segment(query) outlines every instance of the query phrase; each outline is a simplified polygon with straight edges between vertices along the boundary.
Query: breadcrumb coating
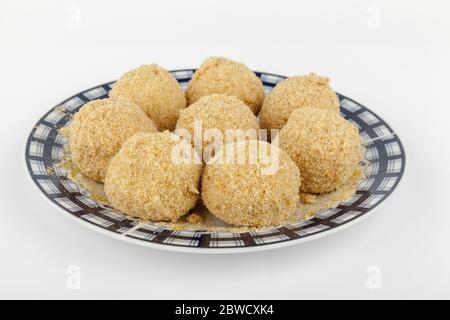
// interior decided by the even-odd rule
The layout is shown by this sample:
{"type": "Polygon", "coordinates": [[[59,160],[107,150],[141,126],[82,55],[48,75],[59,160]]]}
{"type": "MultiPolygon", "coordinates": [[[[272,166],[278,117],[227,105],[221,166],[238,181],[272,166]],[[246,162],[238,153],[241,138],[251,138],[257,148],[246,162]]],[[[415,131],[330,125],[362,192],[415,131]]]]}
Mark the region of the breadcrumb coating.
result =
{"type": "Polygon", "coordinates": [[[203,223],[203,219],[202,215],[194,212],[194,213],[189,214],[186,218],[186,222],[190,224],[196,224],[198,225],[203,223]]]}
{"type": "Polygon", "coordinates": [[[186,97],[189,105],[195,102],[204,96],[210,95],[214,93],[232,95],[240,99],[252,110],[254,114],[258,113],[264,99],[264,89],[261,80],[245,65],[223,57],[210,57],[204,61],[200,68],[196,71],[188,85],[186,92],[186,97]]]}
{"type": "Polygon", "coordinates": [[[356,127],[333,110],[313,108],[301,108],[293,111],[287,123],[279,132],[279,147],[286,152],[298,166],[302,175],[301,191],[311,193],[322,193],[334,191],[352,176],[362,159],[362,149],[360,137],[356,127]]]}
{"type": "Polygon", "coordinates": [[[333,110],[339,113],[339,101],[336,95],[330,86],[328,78],[319,76],[311,72],[308,76],[295,76],[286,79],[277,84],[266,98],[263,103],[260,115],[260,124],[261,128],[270,129],[280,129],[284,126],[293,110],[300,108],[306,107],[323,108],[333,110]]]}
{"type": "MultiPolygon", "coordinates": [[[[210,212],[227,223],[236,226],[251,226],[258,227],[279,224],[292,217],[296,210],[299,199],[300,173],[298,168],[285,152],[264,141],[252,141],[244,140],[246,151],[250,143],[257,143],[258,149],[267,148],[267,154],[274,152],[279,152],[279,168],[274,174],[262,175],[260,171],[268,166],[256,151],[257,163],[249,161],[251,152],[245,152],[245,163],[215,163],[214,158],[206,164],[202,180],[202,198],[203,202],[210,212]]],[[[234,157],[236,157],[238,148],[234,148],[234,157]]]]}
{"type": "Polygon", "coordinates": [[[181,138],[167,131],[155,134],[139,133],[135,135],[126,142],[111,162],[106,175],[104,188],[106,196],[113,206],[129,216],[155,221],[175,221],[194,207],[199,197],[199,184],[202,171],[202,165],[192,164],[175,164],[171,158],[172,148],[181,141],[181,138]]]}
{"type": "MultiPolygon", "coordinates": [[[[175,129],[187,129],[193,137],[194,133],[194,120],[201,122],[203,132],[209,129],[217,129],[221,131],[225,140],[225,129],[240,129],[244,130],[253,129],[258,135],[259,125],[256,117],[252,112],[242,101],[235,97],[222,94],[213,94],[213,95],[202,97],[196,102],[180,112],[180,116],[175,129]]],[[[203,138],[202,143],[203,150],[211,142],[203,138]]]]}
{"type": "Polygon", "coordinates": [[[69,127],[69,145],[71,157],[73,162],[80,170],[85,175],[101,183],[104,179],[108,165],[113,156],[118,152],[123,143],[137,132],[157,132],[155,125],[137,105],[123,98],[110,98],[91,101],[81,108],[79,112],[74,115],[73,121],[69,127]]]}
{"type": "Polygon", "coordinates": [[[186,108],[186,100],[183,92],[177,80],[171,76],[169,72],[156,64],[148,64],[127,72],[114,84],[112,89],[109,94],[112,97],[123,96],[140,106],[145,113],[154,121],[160,131],[167,130],[173,130],[179,115],[179,110],[186,108]]]}

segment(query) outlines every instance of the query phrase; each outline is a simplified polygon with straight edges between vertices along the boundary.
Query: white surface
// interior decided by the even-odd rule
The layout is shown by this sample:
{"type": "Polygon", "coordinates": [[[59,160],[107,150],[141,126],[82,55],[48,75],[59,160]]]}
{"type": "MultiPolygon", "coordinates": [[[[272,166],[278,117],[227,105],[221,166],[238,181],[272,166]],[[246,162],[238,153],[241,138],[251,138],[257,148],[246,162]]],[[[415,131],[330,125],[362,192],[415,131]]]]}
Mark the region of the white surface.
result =
{"type": "Polygon", "coordinates": [[[1,109],[0,144],[2,151],[0,161],[0,298],[450,298],[450,210],[448,204],[450,192],[449,103],[448,75],[450,70],[450,21],[447,16],[450,6],[446,1],[425,2],[421,1],[317,1],[306,3],[275,1],[181,1],[153,4],[148,1],[127,1],[127,6],[114,4],[109,1],[2,1],[0,5],[0,87],[1,109]],[[330,76],[335,89],[366,105],[388,121],[399,134],[406,149],[407,161],[406,173],[399,189],[380,211],[353,227],[325,238],[296,246],[266,252],[238,255],[208,256],[167,252],[130,245],[91,231],[64,217],[40,197],[31,185],[23,168],[23,144],[30,130],[39,117],[51,107],[69,96],[89,87],[117,78],[121,73],[142,63],[156,62],[169,69],[198,66],[208,55],[224,55],[246,63],[253,69],[289,75],[300,74],[312,71],[330,76]],[[73,291],[67,287],[67,268],[71,265],[79,266],[81,273],[81,288],[73,291]],[[379,270],[380,287],[367,286],[372,270],[379,270]],[[76,10],[81,12],[78,29],[76,10]]]}

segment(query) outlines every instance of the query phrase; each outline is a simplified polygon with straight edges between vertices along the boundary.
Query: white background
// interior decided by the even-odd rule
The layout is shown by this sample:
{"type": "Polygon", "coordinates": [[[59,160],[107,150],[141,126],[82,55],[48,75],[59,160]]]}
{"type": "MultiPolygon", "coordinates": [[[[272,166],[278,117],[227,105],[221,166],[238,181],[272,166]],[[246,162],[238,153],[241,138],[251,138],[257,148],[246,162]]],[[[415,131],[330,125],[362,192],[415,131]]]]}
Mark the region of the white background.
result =
{"type": "Polygon", "coordinates": [[[449,1],[274,1],[130,1],[33,1],[2,0],[0,6],[0,272],[0,298],[450,298],[450,238],[449,181],[450,92],[449,88],[450,26],[449,1]],[[50,108],[69,96],[92,86],[118,78],[124,72],[141,64],[155,62],[169,69],[195,67],[208,55],[224,55],[245,63],[253,69],[287,75],[303,74],[312,71],[331,77],[334,89],[366,105],[384,118],[397,132],[405,145],[407,158],[406,173],[398,190],[378,212],[353,227],[330,236],[292,247],[257,253],[234,255],[210,256],[159,251],[123,243],[92,231],[69,220],[48,204],[32,187],[23,164],[24,143],[35,122],[50,108]],[[71,265],[80,266],[81,286],[78,291],[67,288],[67,268],[71,265]],[[370,266],[379,271],[380,286],[366,286],[372,274],[370,266]]]}

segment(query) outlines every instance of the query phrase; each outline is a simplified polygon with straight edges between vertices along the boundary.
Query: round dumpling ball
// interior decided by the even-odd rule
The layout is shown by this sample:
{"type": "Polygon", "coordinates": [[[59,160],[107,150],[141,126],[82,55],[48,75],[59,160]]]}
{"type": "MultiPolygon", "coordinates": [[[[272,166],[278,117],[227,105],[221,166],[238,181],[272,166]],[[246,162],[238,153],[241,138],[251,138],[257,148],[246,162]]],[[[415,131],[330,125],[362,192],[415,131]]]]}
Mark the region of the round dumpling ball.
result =
{"type": "Polygon", "coordinates": [[[156,126],[137,105],[123,98],[111,98],[90,101],[80,109],[80,111],[74,115],[73,121],[69,127],[69,147],[72,161],[80,170],[85,175],[99,182],[103,182],[109,163],[125,141],[136,133],[141,132],[157,132],[156,126]]]}
{"type": "MultiPolygon", "coordinates": [[[[244,140],[233,144],[233,149],[223,155],[217,155],[206,164],[202,180],[202,200],[209,211],[217,217],[229,224],[236,226],[248,226],[257,227],[280,224],[294,216],[299,199],[300,173],[298,168],[285,152],[274,146],[264,141],[252,140],[244,140]],[[244,155],[241,161],[237,161],[239,155],[244,155]],[[226,161],[233,157],[236,161],[226,161]],[[244,151],[237,146],[241,145],[244,151]],[[220,159],[224,159],[221,163],[220,159]]],[[[225,145],[225,152],[231,145],[225,145]]]]}
{"type": "Polygon", "coordinates": [[[171,76],[169,72],[163,68],[155,64],[147,64],[125,73],[113,86],[109,94],[112,97],[123,96],[140,106],[145,113],[154,121],[160,131],[167,130],[173,130],[179,115],[179,110],[186,107],[186,100],[183,92],[177,80],[171,76]]]}
{"type": "Polygon", "coordinates": [[[301,108],[294,111],[286,124],[279,132],[279,145],[293,160],[297,165],[302,175],[301,191],[309,193],[323,193],[335,190],[348,180],[357,168],[362,158],[361,140],[357,128],[351,123],[334,111],[326,109],[308,108],[301,108]]]}
{"type": "Polygon", "coordinates": [[[312,73],[305,76],[296,76],[285,79],[276,85],[264,101],[260,115],[260,122],[261,128],[270,129],[281,129],[287,121],[292,111],[298,108],[309,107],[329,109],[339,113],[339,101],[335,93],[329,85],[329,79],[312,73]]]}
{"type": "Polygon", "coordinates": [[[211,57],[204,61],[200,68],[196,71],[188,85],[186,92],[186,97],[189,105],[197,101],[202,97],[216,93],[222,94],[233,95],[241,100],[252,110],[254,114],[258,113],[264,99],[264,89],[261,80],[245,65],[223,57],[211,57]]]}
{"type": "MultiPolygon", "coordinates": [[[[194,130],[195,124],[201,125],[202,133],[206,134],[208,129],[216,129],[220,131],[222,138],[219,142],[224,144],[228,135],[235,133],[231,138],[236,139],[242,138],[239,132],[234,131],[239,128],[242,134],[250,134],[246,136],[257,140],[259,132],[259,125],[256,117],[248,107],[240,100],[235,97],[222,94],[213,94],[213,95],[202,97],[196,102],[180,112],[180,116],[176,126],[176,130],[186,129],[192,137],[191,142],[194,143],[194,130]],[[254,134],[253,138],[251,134],[254,134]]],[[[215,136],[208,139],[204,136],[202,140],[202,149],[205,153],[208,144],[213,147],[215,136]]]]}
{"type": "Polygon", "coordinates": [[[173,160],[172,151],[183,139],[167,131],[161,133],[152,134],[144,133],[138,133],[127,141],[111,162],[106,175],[104,188],[106,196],[113,207],[132,217],[137,217],[145,220],[158,221],[175,221],[194,207],[199,197],[199,184],[203,165],[192,162],[180,163],[173,160]]]}

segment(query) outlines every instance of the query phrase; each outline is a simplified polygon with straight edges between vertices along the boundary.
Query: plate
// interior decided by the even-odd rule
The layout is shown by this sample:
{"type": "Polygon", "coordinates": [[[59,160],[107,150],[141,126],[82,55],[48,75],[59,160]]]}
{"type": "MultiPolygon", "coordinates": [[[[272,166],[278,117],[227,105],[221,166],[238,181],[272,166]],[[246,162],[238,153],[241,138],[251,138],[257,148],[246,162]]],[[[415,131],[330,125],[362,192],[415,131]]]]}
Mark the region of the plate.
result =
{"type": "MultiPolygon", "coordinates": [[[[32,129],[26,144],[25,157],[26,166],[33,183],[47,200],[59,209],[59,212],[92,229],[121,240],[149,247],[177,251],[205,253],[231,253],[263,250],[296,244],[330,234],[351,225],[365,217],[386,200],[397,187],[403,175],[405,167],[405,152],[399,137],[387,123],[372,111],[355,101],[338,93],[341,114],[358,127],[365,146],[365,157],[368,163],[365,169],[366,178],[358,184],[356,193],[350,198],[336,207],[321,211],[311,219],[294,221],[285,225],[244,232],[210,232],[203,230],[177,230],[155,224],[138,222],[128,218],[119,212],[92,199],[86,191],[67,178],[67,170],[54,165],[63,158],[63,148],[67,141],[57,130],[67,125],[71,118],[84,104],[92,100],[106,97],[114,82],[109,82],[84,91],[67,99],[47,112],[32,129]]],[[[278,83],[287,77],[261,72],[254,72],[262,81],[267,94],[278,83]]],[[[196,69],[170,71],[182,87],[186,87],[196,69]]]]}

